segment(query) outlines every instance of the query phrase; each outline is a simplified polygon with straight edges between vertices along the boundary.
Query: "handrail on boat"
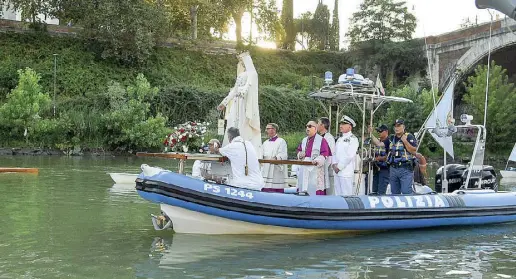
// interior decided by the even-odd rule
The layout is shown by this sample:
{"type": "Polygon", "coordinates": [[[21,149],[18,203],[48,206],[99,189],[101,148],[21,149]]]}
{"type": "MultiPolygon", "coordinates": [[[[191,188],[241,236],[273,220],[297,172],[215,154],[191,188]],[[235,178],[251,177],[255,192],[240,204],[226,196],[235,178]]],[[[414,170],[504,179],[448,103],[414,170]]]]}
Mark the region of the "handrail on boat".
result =
{"type": "MultiPolygon", "coordinates": [[[[184,162],[187,160],[197,160],[208,161],[223,162],[228,161],[228,158],[220,155],[202,154],[176,153],[157,153],[137,152],[135,156],[142,157],[152,157],[161,158],[176,159],[180,160],[179,165],[179,173],[184,173],[184,162]]],[[[259,159],[259,163],[266,163],[276,165],[301,165],[310,166],[314,164],[313,162],[297,160],[281,160],[263,159],[259,159]]]]}

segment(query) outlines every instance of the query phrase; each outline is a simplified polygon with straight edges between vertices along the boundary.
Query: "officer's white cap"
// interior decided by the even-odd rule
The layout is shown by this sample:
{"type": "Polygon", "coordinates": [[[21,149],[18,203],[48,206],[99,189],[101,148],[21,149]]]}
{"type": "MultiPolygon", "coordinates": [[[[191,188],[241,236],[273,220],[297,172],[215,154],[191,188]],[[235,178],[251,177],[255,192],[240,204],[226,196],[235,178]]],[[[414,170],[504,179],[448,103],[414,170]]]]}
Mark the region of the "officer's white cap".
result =
{"type": "Polygon", "coordinates": [[[348,116],[344,115],[341,119],[339,123],[344,123],[352,125],[352,127],[355,127],[356,125],[355,121],[348,116]]]}

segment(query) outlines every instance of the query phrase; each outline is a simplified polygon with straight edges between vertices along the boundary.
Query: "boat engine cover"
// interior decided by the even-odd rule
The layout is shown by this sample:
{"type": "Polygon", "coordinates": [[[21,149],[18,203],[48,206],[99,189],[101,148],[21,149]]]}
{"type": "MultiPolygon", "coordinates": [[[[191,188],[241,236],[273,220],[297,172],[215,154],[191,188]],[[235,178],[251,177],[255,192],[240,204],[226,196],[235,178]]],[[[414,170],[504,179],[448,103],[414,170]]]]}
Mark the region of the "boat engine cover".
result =
{"type": "MultiPolygon", "coordinates": [[[[451,164],[446,166],[446,171],[448,182],[448,192],[450,193],[454,191],[459,189],[465,182],[468,174],[466,165],[456,164],[451,164]]],[[[487,165],[483,167],[482,176],[482,189],[495,189],[497,185],[496,177],[496,173],[493,167],[487,165]]],[[[435,191],[441,194],[442,190],[442,179],[443,167],[438,169],[435,178],[435,191]]],[[[478,188],[478,180],[470,179],[469,183],[468,188],[478,188]]]]}

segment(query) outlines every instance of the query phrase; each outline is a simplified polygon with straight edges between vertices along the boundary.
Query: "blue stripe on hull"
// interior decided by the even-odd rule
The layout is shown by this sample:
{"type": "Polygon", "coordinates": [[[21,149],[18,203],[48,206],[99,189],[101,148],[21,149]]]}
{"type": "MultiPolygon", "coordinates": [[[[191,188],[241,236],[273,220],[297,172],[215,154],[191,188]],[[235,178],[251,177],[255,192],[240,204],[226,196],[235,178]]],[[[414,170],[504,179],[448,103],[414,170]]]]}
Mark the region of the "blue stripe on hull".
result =
{"type": "Polygon", "coordinates": [[[353,220],[339,221],[317,220],[307,220],[291,219],[261,216],[224,210],[188,202],[158,194],[141,191],[137,191],[142,198],[158,203],[162,203],[183,208],[190,210],[224,218],[241,221],[265,225],[306,229],[343,230],[384,230],[407,229],[445,226],[464,225],[474,225],[498,223],[516,221],[516,215],[481,216],[477,217],[435,218],[395,220],[353,220]]]}

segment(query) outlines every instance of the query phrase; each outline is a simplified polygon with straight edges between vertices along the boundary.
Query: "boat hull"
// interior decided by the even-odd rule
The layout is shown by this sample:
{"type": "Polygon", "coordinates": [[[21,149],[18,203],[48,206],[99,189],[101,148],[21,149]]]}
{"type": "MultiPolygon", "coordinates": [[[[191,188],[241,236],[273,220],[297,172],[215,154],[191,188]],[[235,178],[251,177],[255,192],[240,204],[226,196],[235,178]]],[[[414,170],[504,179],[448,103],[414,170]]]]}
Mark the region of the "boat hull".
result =
{"type": "Polygon", "coordinates": [[[120,173],[109,173],[109,174],[113,181],[117,184],[134,184],[136,179],[138,176],[138,174],[120,173]]]}
{"type": "Polygon", "coordinates": [[[173,221],[173,231],[177,233],[196,234],[214,234],[216,235],[225,234],[304,234],[355,233],[352,231],[330,230],[303,229],[259,224],[235,220],[230,219],[186,209],[181,207],[165,204],[161,204],[161,211],[173,221]]]}
{"type": "Polygon", "coordinates": [[[304,196],[254,191],[225,185],[210,184],[205,182],[169,172],[150,177],[140,176],[136,183],[139,196],[148,200],[160,204],[163,213],[171,219],[174,230],[179,233],[218,234],[291,234],[349,232],[356,233],[369,231],[409,229],[446,226],[490,224],[516,221],[516,195],[512,193],[497,193],[491,190],[474,190],[457,192],[453,194],[370,196],[365,195],[348,197],[334,196],[304,196]]]}
{"type": "Polygon", "coordinates": [[[516,171],[512,171],[502,170],[500,172],[502,177],[505,178],[510,179],[508,178],[515,179],[516,179],[516,171]]]}

